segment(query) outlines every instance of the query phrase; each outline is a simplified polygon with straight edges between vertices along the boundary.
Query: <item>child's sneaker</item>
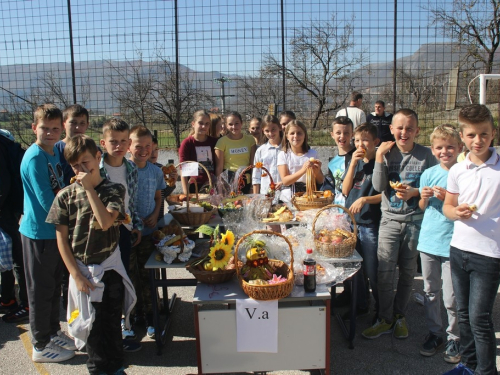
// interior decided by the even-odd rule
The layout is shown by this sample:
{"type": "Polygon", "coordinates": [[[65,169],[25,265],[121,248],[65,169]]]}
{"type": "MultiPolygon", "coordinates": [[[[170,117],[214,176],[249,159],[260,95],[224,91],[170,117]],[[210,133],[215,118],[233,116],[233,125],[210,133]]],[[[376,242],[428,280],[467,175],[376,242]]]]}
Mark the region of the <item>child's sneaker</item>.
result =
{"type": "Polygon", "coordinates": [[[74,341],[74,340],[69,337],[63,332],[60,329],[55,336],[51,337],[51,342],[58,346],[62,348],[70,351],[74,351],[78,349],[76,347],[74,341]]]}
{"type": "Polygon", "coordinates": [[[43,363],[62,362],[70,359],[75,356],[75,351],[67,350],[59,346],[54,344],[53,342],[49,342],[44,348],[40,350],[33,346],[32,360],[34,361],[32,362],[43,363]]]}
{"type": "Polygon", "coordinates": [[[394,326],[394,337],[399,339],[403,339],[408,337],[408,329],[404,315],[396,314],[395,318],[396,320],[394,326]]]}
{"type": "Polygon", "coordinates": [[[460,351],[460,345],[459,341],[451,340],[451,339],[447,341],[446,348],[444,355],[444,360],[449,363],[453,363],[454,364],[459,362],[461,358],[460,351]]]}
{"type": "Polygon", "coordinates": [[[7,323],[18,323],[25,322],[29,321],[29,308],[21,305],[20,306],[12,310],[8,313],[3,316],[2,320],[7,323]]]}
{"type": "Polygon", "coordinates": [[[121,321],[122,335],[122,339],[130,339],[132,340],[136,338],[136,336],[135,332],[131,329],[130,330],[126,329],[125,324],[125,319],[122,319],[121,321]]]}
{"type": "Polygon", "coordinates": [[[451,370],[447,372],[443,373],[443,375],[473,375],[474,373],[474,371],[467,367],[461,363],[451,370]]]}
{"type": "Polygon", "coordinates": [[[388,323],[383,319],[379,319],[373,326],[367,329],[362,332],[362,336],[368,339],[374,339],[379,337],[384,334],[387,334],[392,333],[393,329],[392,328],[392,323],[388,323]]]}
{"type": "Polygon", "coordinates": [[[155,328],[152,326],[148,326],[147,329],[147,335],[148,337],[153,339],[155,336],[155,328]]]}
{"type": "Polygon", "coordinates": [[[11,300],[7,302],[0,302],[0,314],[6,314],[10,312],[14,309],[18,307],[18,304],[16,300],[14,299],[11,300]]]}
{"type": "Polygon", "coordinates": [[[426,336],[426,340],[425,342],[422,346],[420,350],[420,354],[424,356],[428,356],[429,357],[435,355],[437,351],[443,347],[444,343],[444,339],[441,337],[437,336],[432,333],[430,333],[426,336]]]}
{"type": "Polygon", "coordinates": [[[131,340],[123,340],[123,351],[126,352],[136,352],[141,350],[142,349],[142,345],[141,344],[131,340]]]}

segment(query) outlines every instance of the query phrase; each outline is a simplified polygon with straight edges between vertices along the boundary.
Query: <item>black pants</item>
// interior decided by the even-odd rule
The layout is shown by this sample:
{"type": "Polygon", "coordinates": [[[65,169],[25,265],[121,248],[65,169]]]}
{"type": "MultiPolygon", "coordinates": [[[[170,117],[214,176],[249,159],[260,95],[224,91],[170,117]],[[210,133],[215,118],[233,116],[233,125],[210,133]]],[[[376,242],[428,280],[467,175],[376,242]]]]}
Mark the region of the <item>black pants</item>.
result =
{"type": "Polygon", "coordinates": [[[5,210],[2,214],[2,218],[0,221],[0,227],[11,237],[12,241],[13,270],[4,272],[1,273],[1,302],[7,303],[12,300],[16,300],[15,293],[15,281],[17,280],[19,287],[19,297],[21,305],[28,307],[28,301],[25,274],[24,270],[23,255],[21,240],[19,232],[18,219],[13,215],[9,215],[5,210]]]}
{"type": "Polygon", "coordinates": [[[121,326],[122,309],[124,294],[124,285],[121,276],[116,272],[112,270],[104,273],[101,280],[105,285],[102,300],[102,302],[93,302],[92,304],[95,310],[95,319],[89,336],[86,343],[88,357],[87,366],[90,374],[113,373],[122,367],[124,359],[121,326]]]}
{"type": "Polygon", "coordinates": [[[120,232],[119,245],[120,249],[122,262],[126,271],[129,276],[131,271],[129,270],[130,264],[130,258],[132,245],[131,240],[131,233],[123,224],[119,226],[120,232]]]}
{"type": "Polygon", "coordinates": [[[29,305],[29,316],[30,326],[33,338],[33,344],[39,349],[43,348],[49,343],[51,335],[55,335],[60,328],[60,307],[61,285],[63,269],[63,262],[58,249],[56,239],[44,240],[35,240],[21,235],[23,250],[26,281],[29,305]]]}

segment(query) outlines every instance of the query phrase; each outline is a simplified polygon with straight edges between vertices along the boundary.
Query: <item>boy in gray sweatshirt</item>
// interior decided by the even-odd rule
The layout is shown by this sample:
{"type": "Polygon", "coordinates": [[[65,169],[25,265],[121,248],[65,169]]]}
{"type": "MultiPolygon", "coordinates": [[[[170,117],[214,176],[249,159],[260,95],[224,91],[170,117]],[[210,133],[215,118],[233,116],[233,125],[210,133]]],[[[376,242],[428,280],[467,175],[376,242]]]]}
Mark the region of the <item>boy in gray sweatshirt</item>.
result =
{"type": "Polygon", "coordinates": [[[402,339],[408,337],[408,330],[405,319],[405,315],[411,291],[418,253],[417,248],[418,238],[423,217],[423,211],[418,207],[419,197],[419,181],[424,170],[433,166],[437,163],[432,154],[431,150],[415,143],[415,139],[419,132],[417,115],[412,109],[401,109],[394,115],[390,129],[396,141],[383,142],[377,150],[373,175],[373,187],[382,193],[382,200],[381,205],[382,215],[379,231],[379,239],[377,255],[379,263],[378,270],[379,318],[373,326],[362,332],[364,338],[373,339],[385,334],[394,332],[396,338],[402,339]],[[394,296],[393,288],[396,269],[399,265],[399,277],[396,294],[394,296]]]}

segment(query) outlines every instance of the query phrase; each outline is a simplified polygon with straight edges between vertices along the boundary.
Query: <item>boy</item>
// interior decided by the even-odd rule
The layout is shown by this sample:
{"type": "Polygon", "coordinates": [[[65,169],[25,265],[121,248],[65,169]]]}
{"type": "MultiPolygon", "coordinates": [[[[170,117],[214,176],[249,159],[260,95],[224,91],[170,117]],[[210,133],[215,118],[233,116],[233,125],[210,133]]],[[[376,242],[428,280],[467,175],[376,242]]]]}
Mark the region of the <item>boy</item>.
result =
{"type": "MultiPolygon", "coordinates": [[[[119,243],[122,261],[127,272],[130,272],[130,262],[132,246],[136,246],[141,240],[141,231],[144,225],[137,212],[138,186],[138,178],[137,167],[125,158],[130,142],[129,135],[130,129],[128,124],[122,120],[113,118],[103,123],[103,139],[101,139],[100,144],[105,151],[100,161],[100,173],[101,177],[115,183],[121,183],[126,189],[124,201],[125,211],[132,219],[132,222],[127,224],[122,223],[119,228],[120,232],[119,243]]],[[[140,349],[140,345],[131,341],[127,341],[125,351],[135,351],[140,349]]],[[[134,338],[135,334],[133,330],[128,330],[123,327],[123,333],[124,338],[134,338]]]]}
{"type": "Polygon", "coordinates": [[[454,232],[451,240],[450,257],[452,280],[458,308],[458,322],[460,333],[460,344],[461,364],[446,374],[496,374],[496,357],[497,345],[492,318],[492,312],[500,281],[500,228],[498,219],[500,210],[500,157],[494,148],[489,147],[496,135],[491,114],[486,106],[475,104],[462,108],[458,117],[461,139],[470,151],[463,162],[456,164],[450,169],[447,182],[447,191],[442,211],[446,217],[454,222],[454,232]]]}
{"type": "Polygon", "coordinates": [[[391,132],[395,138],[395,142],[390,141],[382,143],[377,151],[373,176],[373,185],[375,190],[382,192],[382,216],[379,231],[379,238],[377,254],[379,263],[378,270],[379,318],[373,326],[362,332],[364,338],[373,339],[393,331],[396,338],[402,339],[408,337],[408,330],[405,319],[405,315],[411,291],[418,253],[417,248],[417,242],[423,216],[422,210],[418,207],[419,197],[419,185],[421,174],[428,168],[435,165],[436,161],[432,154],[431,150],[415,143],[415,139],[419,132],[417,114],[411,109],[401,109],[393,117],[391,132]],[[397,264],[399,268],[399,278],[395,297],[393,292],[395,274],[397,264]],[[390,182],[401,182],[395,189],[391,188],[390,182]]]}
{"type": "Polygon", "coordinates": [[[63,263],[57,246],[55,225],[45,222],[46,218],[56,194],[63,187],[63,176],[59,158],[59,153],[54,146],[61,136],[62,128],[62,112],[52,104],[45,104],[38,107],[35,111],[32,129],[36,136],[36,142],[26,151],[21,164],[21,176],[24,192],[24,212],[20,227],[22,245],[28,297],[30,326],[33,338],[33,346],[32,361],[37,362],[61,362],[74,357],[76,348],[72,340],[60,331],[59,314],[63,263]]]}
{"type": "Polygon", "coordinates": [[[151,239],[151,235],[157,228],[158,217],[161,205],[161,192],[166,186],[162,171],[156,166],[148,162],[153,146],[153,137],[149,130],[143,126],[134,126],[130,132],[130,145],[129,150],[131,154],[130,160],[137,166],[138,172],[138,188],[141,193],[138,197],[137,204],[137,211],[144,224],[142,231],[141,242],[132,252],[131,263],[134,284],[139,293],[139,300],[141,303],[137,308],[136,315],[146,314],[147,333],[149,337],[154,337],[154,332],[152,316],[151,295],[149,285],[149,271],[144,268],[147,261],[153,250],[153,245],[151,239]]]}
{"type": "Polygon", "coordinates": [[[89,125],[89,113],[84,107],[78,104],[74,104],[66,108],[63,112],[63,124],[65,132],[65,138],[57,142],[54,146],[60,151],[60,162],[63,169],[65,186],[70,185],[70,180],[75,175],[71,167],[67,162],[64,156],[64,148],[69,139],[76,135],[85,133],[89,125]]]}
{"type": "Polygon", "coordinates": [[[335,192],[335,198],[334,203],[340,205],[345,206],[345,197],[342,192],[342,179],[351,159],[352,155],[356,148],[350,142],[353,135],[353,123],[348,117],[344,116],[336,117],[332,124],[332,130],[331,135],[337,146],[339,154],[329,161],[328,166],[328,177],[334,182],[335,192]]]}
{"type": "Polygon", "coordinates": [[[394,141],[394,138],[390,131],[390,123],[391,125],[393,115],[391,113],[385,112],[385,103],[381,100],[376,100],[374,107],[374,112],[368,114],[367,118],[367,122],[377,126],[379,134],[379,138],[381,142],[390,141],[394,141]]]}
{"type": "Polygon", "coordinates": [[[377,126],[365,123],[354,129],[354,142],[356,149],[353,154],[347,171],[343,179],[342,190],[343,195],[347,197],[345,204],[355,216],[358,232],[357,250],[363,258],[361,274],[357,284],[357,315],[367,314],[369,310],[369,290],[366,278],[369,279],[375,301],[376,320],[378,316],[378,307],[377,276],[378,262],[377,257],[378,231],[381,214],[380,206],[381,194],[374,189],[372,182],[373,173],[375,162],[376,147],[379,143],[377,126]]]}
{"type": "MultiPolygon", "coordinates": [[[[85,135],[77,135],[67,141],[65,148],[65,158],[76,174],[76,182],[66,187],[57,194],[47,218],[46,222],[56,225],[57,242],[62,257],[71,275],[70,297],[79,302],[83,297],[79,293],[90,295],[92,306],[89,311],[91,322],[91,329],[87,337],[74,334],[81,340],[81,346],[85,343],[88,356],[87,365],[90,374],[123,374],[123,352],[120,321],[126,286],[131,298],[124,307],[129,313],[135,296],[132,286],[119,255],[118,244],[120,232],[118,219],[125,219],[124,206],[125,186],[101,178],[99,170],[99,160],[101,156],[94,141],[85,135]],[[101,294],[101,300],[96,296],[98,289],[101,294]],[[98,268],[103,268],[103,273],[99,275],[98,268]]],[[[77,302],[75,308],[79,309],[83,316],[84,310],[77,302]]],[[[68,311],[69,319],[72,311],[68,311]]]]}
{"type": "Polygon", "coordinates": [[[418,242],[417,248],[420,252],[425,295],[424,300],[424,309],[429,333],[419,352],[425,356],[432,356],[442,347],[446,344],[446,350],[444,356],[445,362],[456,363],[460,360],[459,349],[459,337],[456,304],[451,278],[449,254],[450,244],[453,231],[453,222],[447,219],[442,212],[443,201],[445,196],[449,169],[457,162],[457,158],[462,148],[462,144],[459,133],[452,125],[445,124],[436,127],[430,137],[431,149],[434,155],[440,164],[425,170],[420,179],[420,197],[419,206],[424,212],[424,216],[418,242]],[[441,286],[443,290],[443,298],[448,317],[447,342],[444,341],[445,333],[441,317],[441,286]]]}

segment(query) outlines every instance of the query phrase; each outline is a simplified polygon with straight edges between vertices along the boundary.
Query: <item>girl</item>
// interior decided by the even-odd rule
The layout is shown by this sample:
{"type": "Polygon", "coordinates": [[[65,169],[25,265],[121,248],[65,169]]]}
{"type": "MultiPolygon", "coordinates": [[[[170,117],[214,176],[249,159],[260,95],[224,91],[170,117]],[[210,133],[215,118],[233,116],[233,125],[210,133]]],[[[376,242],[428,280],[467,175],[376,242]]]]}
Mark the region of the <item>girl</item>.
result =
{"type": "MultiPolygon", "coordinates": [[[[277,166],[278,154],[280,151],[281,145],[281,141],[280,131],[281,127],[278,118],[271,115],[267,115],[262,122],[262,130],[268,142],[259,147],[256,151],[254,159],[254,164],[258,162],[262,162],[264,167],[268,169],[276,185],[276,190],[282,185],[277,166]]],[[[269,191],[270,180],[269,176],[263,175],[263,170],[255,168],[253,171],[252,181],[254,194],[265,194],[269,191]]]]}
{"type": "MultiPolygon", "coordinates": [[[[226,126],[227,134],[218,140],[215,147],[216,165],[216,175],[218,178],[224,170],[228,170],[228,175],[230,182],[234,179],[234,175],[238,168],[249,166],[253,162],[256,147],[254,137],[242,133],[242,116],[237,112],[230,112],[226,118],[226,126]]],[[[241,192],[248,194],[252,185],[248,182],[249,178],[247,177],[246,187],[241,192]]]]}
{"type": "Polygon", "coordinates": [[[223,136],[224,135],[223,130],[223,123],[222,118],[221,116],[216,114],[211,113],[209,114],[211,122],[211,123],[208,135],[212,137],[217,139],[223,136]]]}
{"type": "MultiPolygon", "coordinates": [[[[212,175],[215,171],[215,157],[214,148],[218,139],[209,136],[208,132],[212,123],[208,111],[200,110],[194,113],[192,123],[192,132],[181,144],[179,151],[179,162],[190,161],[196,161],[202,164],[212,175]]],[[[199,167],[199,175],[195,178],[199,188],[208,182],[208,177],[203,169],[199,167]]],[[[188,195],[188,177],[181,177],[183,193],[188,195]]],[[[189,192],[194,194],[195,190],[194,183],[189,186],[189,192]]]]}
{"type": "Polygon", "coordinates": [[[308,141],[306,126],[301,122],[297,120],[292,120],[287,124],[282,142],[282,150],[278,155],[278,169],[283,185],[289,189],[283,188],[280,199],[285,202],[290,202],[294,192],[300,192],[305,191],[306,173],[308,168],[312,166],[317,186],[324,182],[324,177],[321,168],[321,163],[317,158],[317,152],[309,148],[308,141]],[[314,157],[314,162],[309,160],[314,157]]]}
{"type": "Polygon", "coordinates": [[[257,148],[264,143],[265,143],[266,138],[265,140],[261,126],[262,121],[261,118],[255,117],[253,117],[250,121],[248,130],[249,134],[253,136],[255,140],[257,147],[256,145],[257,148]]]}

